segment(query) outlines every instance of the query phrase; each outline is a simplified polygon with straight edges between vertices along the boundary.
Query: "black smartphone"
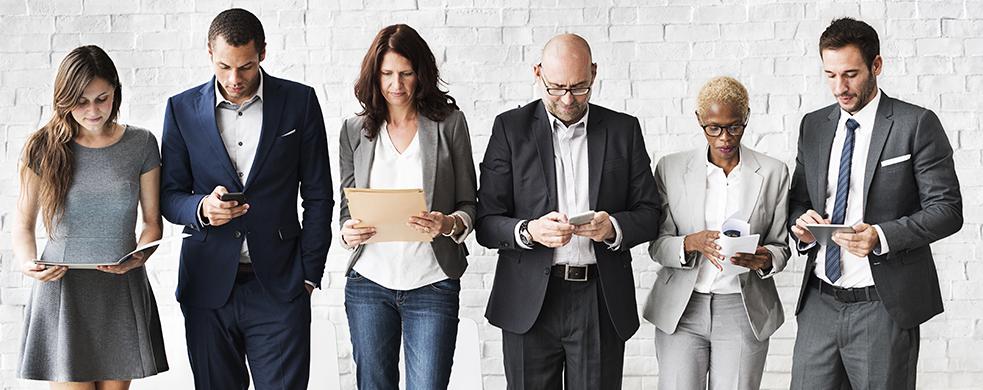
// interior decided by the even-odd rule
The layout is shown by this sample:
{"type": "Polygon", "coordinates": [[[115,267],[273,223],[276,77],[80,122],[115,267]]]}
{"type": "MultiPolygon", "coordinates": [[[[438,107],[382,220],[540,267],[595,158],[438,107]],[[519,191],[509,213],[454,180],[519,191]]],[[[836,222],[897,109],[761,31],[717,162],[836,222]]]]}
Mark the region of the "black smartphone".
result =
{"type": "Polygon", "coordinates": [[[220,195],[220,201],[237,201],[239,205],[245,204],[246,199],[244,193],[240,192],[231,192],[220,195]]]}

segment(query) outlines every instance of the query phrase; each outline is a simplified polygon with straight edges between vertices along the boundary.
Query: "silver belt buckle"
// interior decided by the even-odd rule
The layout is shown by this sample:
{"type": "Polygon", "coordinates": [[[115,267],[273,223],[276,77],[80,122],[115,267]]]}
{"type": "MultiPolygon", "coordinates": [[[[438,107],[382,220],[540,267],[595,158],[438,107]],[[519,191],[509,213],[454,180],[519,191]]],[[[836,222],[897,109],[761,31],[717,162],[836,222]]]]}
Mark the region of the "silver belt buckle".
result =
{"type": "Polygon", "coordinates": [[[572,266],[572,267],[568,264],[564,264],[564,280],[569,281],[586,282],[588,279],[588,266],[572,266]],[[570,268],[583,268],[583,278],[570,278],[570,268]]]}

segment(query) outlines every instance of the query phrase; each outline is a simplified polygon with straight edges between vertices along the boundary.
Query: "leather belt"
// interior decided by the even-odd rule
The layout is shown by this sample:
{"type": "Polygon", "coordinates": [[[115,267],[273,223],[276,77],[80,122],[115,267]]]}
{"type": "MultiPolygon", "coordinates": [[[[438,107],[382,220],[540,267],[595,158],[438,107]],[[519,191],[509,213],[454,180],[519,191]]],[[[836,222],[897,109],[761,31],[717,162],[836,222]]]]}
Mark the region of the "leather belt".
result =
{"type": "Polygon", "coordinates": [[[252,263],[239,263],[238,270],[239,273],[252,273],[254,272],[252,263]]]}
{"type": "Polygon", "coordinates": [[[595,277],[597,270],[596,265],[578,265],[558,264],[552,266],[551,269],[550,275],[568,281],[585,282],[595,277]]]}
{"type": "Polygon", "coordinates": [[[862,287],[856,288],[843,288],[830,285],[813,274],[810,278],[809,284],[815,289],[819,291],[823,294],[829,295],[838,301],[844,303],[853,303],[860,302],[879,301],[880,299],[875,286],[862,287]]]}

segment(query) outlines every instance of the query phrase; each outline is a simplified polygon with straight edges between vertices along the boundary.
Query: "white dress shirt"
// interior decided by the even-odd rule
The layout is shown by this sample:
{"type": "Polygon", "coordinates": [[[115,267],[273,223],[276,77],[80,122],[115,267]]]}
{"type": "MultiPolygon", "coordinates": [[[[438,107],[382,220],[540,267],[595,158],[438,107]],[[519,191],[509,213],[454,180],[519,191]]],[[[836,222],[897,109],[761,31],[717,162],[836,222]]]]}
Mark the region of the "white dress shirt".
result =
{"type": "MultiPolygon", "coordinates": [[[[589,109],[579,121],[568,126],[547,111],[543,105],[552,128],[552,135],[558,207],[557,211],[569,217],[590,210],[589,195],[589,170],[587,128],[589,109]]],[[[573,235],[569,243],[554,250],[553,264],[585,265],[597,263],[591,238],[573,235]]],[[[609,217],[616,232],[614,240],[606,241],[610,249],[616,250],[620,247],[622,236],[620,227],[614,217],[609,217]]],[[[519,223],[514,230],[517,245],[526,249],[532,249],[522,244],[519,234],[519,223]]]]}
{"type": "MultiPolygon", "coordinates": [[[[255,156],[263,126],[263,83],[262,72],[259,72],[259,85],[255,95],[243,103],[238,105],[229,101],[222,95],[218,81],[215,82],[215,91],[216,101],[215,110],[217,127],[229,158],[242,184],[246,182],[255,156]]],[[[244,239],[240,254],[240,263],[251,263],[248,250],[248,239],[244,239]]],[[[201,216],[201,204],[199,204],[199,216],[201,216]]],[[[204,225],[208,225],[203,221],[199,221],[204,225]]]]}
{"type": "MultiPolygon", "coordinates": [[[[724,173],[723,169],[708,161],[706,165],[705,222],[706,229],[718,230],[725,220],[739,211],[742,204],[748,204],[747,200],[741,199],[742,190],[741,176],[742,164],[739,162],[729,175],[724,173]]],[[[737,274],[727,275],[720,271],[704,256],[700,262],[694,290],[700,293],[731,294],[741,292],[740,283],[737,274]]],[[[722,261],[730,261],[729,258],[722,261]]]]}
{"type": "MultiPolygon", "coordinates": [[[[858,122],[859,126],[855,131],[855,141],[851,166],[847,205],[843,224],[851,226],[862,223],[864,218],[863,201],[863,190],[867,159],[873,129],[875,125],[877,111],[881,96],[879,89],[873,100],[852,116],[842,109],[830,153],[825,199],[825,218],[831,218],[834,210],[841,156],[846,133],[846,121],[851,118],[858,122]]],[[[868,258],[856,256],[841,247],[841,276],[835,283],[831,282],[825,273],[826,247],[819,247],[816,259],[815,275],[824,281],[833,285],[846,288],[865,287],[874,285],[868,258]]],[[[873,252],[878,255],[888,253],[889,248],[883,232],[879,226],[873,225],[878,234],[880,247],[873,252]]],[[[813,243],[809,245],[799,245],[800,250],[805,250],[817,244],[813,243]]]]}
{"type": "MultiPolygon", "coordinates": [[[[449,278],[439,266],[431,244],[427,242],[381,242],[365,244],[361,254],[353,268],[361,275],[378,284],[389,289],[408,291],[449,278]]],[[[380,189],[394,189],[423,188],[423,158],[419,142],[419,130],[403,153],[398,152],[391,139],[386,125],[384,123],[375,143],[375,152],[369,176],[369,188],[380,189]]]]}

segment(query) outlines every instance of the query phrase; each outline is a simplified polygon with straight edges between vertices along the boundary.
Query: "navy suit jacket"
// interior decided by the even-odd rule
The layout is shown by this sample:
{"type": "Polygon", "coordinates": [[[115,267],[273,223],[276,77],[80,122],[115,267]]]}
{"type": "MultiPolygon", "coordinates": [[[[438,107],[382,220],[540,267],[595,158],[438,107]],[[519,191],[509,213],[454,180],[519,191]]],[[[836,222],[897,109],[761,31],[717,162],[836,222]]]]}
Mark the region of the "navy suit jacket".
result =
{"type": "Polygon", "coordinates": [[[263,72],[264,92],[262,132],[249,176],[243,184],[235,171],[217,128],[216,115],[215,79],[174,96],[168,100],[164,121],[162,144],[161,212],[168,221],[185,226],[184,233],[191,234],[182,244],[176,297],[181,303],[202,308],[218,308],[227,301],[234,285],[243,240],[248,238],[250,258],[257,278],[265,290],[276,300],[286,302],[305,292],[305,279],[320,285],[331,237],[332,184],[323,117],[314,90],[302,84],[272,77],[263,72]],[[246,214],[220,226],[201,226],[197,214],[199,202],[220,184],[231,192],[244,192],[250,208],[246,214]],[[303,228],[299,222],[297,212],[298,188],[303,206],[303,228]]]}

